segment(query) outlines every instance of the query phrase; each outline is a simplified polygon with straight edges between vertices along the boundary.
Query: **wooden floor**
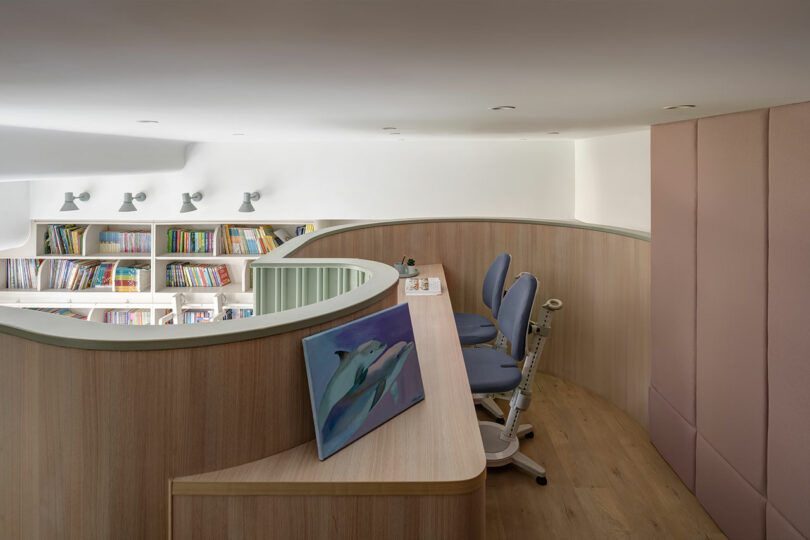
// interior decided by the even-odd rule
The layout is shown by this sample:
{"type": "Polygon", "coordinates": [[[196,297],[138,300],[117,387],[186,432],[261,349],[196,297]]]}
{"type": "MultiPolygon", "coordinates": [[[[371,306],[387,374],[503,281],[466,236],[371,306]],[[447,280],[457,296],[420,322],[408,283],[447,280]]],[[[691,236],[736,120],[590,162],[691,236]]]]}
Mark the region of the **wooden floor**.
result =
{"type": "MultiPolygon", "coordinates": [[[[489,470],[487,481],[487,539],[494,540],[535,539],[611,539],[615,538],[660,539],[726,538],[688,490],[651,445],[646,431],[625,413],[586,390],[548,375],[538,375],[531,409],[521,417],[522,423],[533,423],[536,437],[521,442],[521,451],[547,468],[548,486],[540,486],[529,476],[519,472],[512,466],[489,470]]],[[[487,415],[479,410],[479,418],[488,419],[487,415]]],[[[499,401],[505,411],[509,403],[499,401]]]]}

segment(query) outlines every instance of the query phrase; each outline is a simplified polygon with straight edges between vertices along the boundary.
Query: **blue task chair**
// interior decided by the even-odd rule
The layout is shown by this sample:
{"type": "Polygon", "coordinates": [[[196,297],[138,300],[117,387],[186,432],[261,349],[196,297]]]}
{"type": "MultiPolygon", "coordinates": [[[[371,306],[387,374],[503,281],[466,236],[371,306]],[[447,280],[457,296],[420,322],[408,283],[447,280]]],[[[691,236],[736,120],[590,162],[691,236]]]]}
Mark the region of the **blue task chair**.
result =
{"type": "MultiPolygon", "coordinates": [[[[469,313],[454,313],[458,334],[462,345],[476,345],[490,342],[498,336],[498,329],[491,319],[481,315],[469,313]]],[[[484,279],[482,292],[484,304],[491,309],[492,316],[497,319],[503,295],[504,285],[511,258],[508,253],[502,253],[497,256],[487,272],[484,279]]]]}
{"type": "Polygon", "coordinates": [[[482,436],[488,467],[497,467],[512,463],[532,475],[540,485],[546,485],[546,473],[544,468],[519,451],[519,437],[533,438],[533,427],[529,424],[519,425],[519,416],[530,406],[533,382],[545,340],[549,336],[552,313],[562,307],[562,302],[555,299],[548,300],[541,309],[539,324],[529,321],[538,283],[532,274],[523,274],[509,290],[503,299],[498,318],[498,326],[501,332],[511,344],[511,355],[496,349],[488,348],[466,348],[462,350],[472,392],[488,394],[514,391],[511,400],[511,409],[505,425],[481,421],[479,425],[482,436]],[[525,357],[522,372],[516,363],[525,357]],[[526,355],[527,333],[530,337],[529,351],[526,355]]]}

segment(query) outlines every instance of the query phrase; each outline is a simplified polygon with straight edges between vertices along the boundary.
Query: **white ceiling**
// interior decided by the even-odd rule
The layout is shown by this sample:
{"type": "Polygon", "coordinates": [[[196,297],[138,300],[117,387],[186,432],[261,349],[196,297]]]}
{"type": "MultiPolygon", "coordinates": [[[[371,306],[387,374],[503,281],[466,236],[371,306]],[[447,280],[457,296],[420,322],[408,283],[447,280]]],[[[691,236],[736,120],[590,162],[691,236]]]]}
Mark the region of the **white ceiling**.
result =
{"type": "Polygon", "coordinates": [[[655,123],[810,100],[810,0],[467,0],[337,0],[269,2],[238,0],[135,1],[3,0],[0,6],[0,124],[189,140],[263,140],[267,139],[468,137],[485,138],[551,138],[547,131],[561,131],[557,137],[576,138],[626,131],[655,123]],[[685,102],[699,105],[692,111],[664,111],[661,107],[685,102]],[[494,105],[516,105],[515,111],[492,112],[494,105]],[[400,136],[381,131],[383,126],[397,126],[400,136]],[[138,119],[157,119],[160,124],[138,124],[138,119]]]}

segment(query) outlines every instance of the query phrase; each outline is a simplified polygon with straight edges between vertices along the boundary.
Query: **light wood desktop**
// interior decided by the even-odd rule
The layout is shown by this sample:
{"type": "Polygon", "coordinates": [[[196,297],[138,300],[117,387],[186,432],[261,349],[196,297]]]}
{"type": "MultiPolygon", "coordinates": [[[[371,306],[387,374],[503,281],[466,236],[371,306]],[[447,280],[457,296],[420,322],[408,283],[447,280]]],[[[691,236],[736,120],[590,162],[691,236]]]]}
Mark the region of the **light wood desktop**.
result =
{"type": "Polygon", "coordinates": [[[319,461],[314,440],[264,459],[227,469],[173,479],[170,489],[172,539],[222,538],[229,534],[242,538],[406,538],[482,538],[484,533],[486,463],[443,271],[441,265],[421,265],[420,277],[441,277],[444,292],[441,296],[405,297],[400,281],[398,299],[409,303],[426,399],[326,460],[319,461]]]}

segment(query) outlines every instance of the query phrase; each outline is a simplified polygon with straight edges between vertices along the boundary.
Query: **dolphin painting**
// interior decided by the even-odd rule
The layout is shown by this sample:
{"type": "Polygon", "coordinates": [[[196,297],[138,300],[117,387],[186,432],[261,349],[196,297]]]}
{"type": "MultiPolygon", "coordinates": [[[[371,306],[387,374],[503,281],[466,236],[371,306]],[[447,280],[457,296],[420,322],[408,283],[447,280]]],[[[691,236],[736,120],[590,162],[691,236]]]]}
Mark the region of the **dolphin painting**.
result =
{"type": "Polygon", "coordinates": [[[318,408],[319,428],[322,429],[330,411],[333,407],[346,393],[354,384],[358,372],[367,369],[374,361],[378,359],[385,349],[385,344],[375,340],[371,340],[360,345],[353,352],[343,351],[335,351],[340,361],[337,369],[329,381],[322,397],[318,408]]]}
{"type": "Polygon", "coordinates": [[[302,342],[319,459],[323,460],[424,399],[425,395],[415,338],[408,303],[403,303],[304,338],[302,342]]]}
{"type": "Polygon", "coordinates": [[[321,430],[325,453],[328,454],[341,447],[350,440],[357,430],[364,422],[376,405],[389,389],[396,391],[396,380],[414,346],[413,342],[398,342],[387,350],[384,354],[367,366],[358,365],[353,384],[333,406],[323,422],[321,430]]]}

